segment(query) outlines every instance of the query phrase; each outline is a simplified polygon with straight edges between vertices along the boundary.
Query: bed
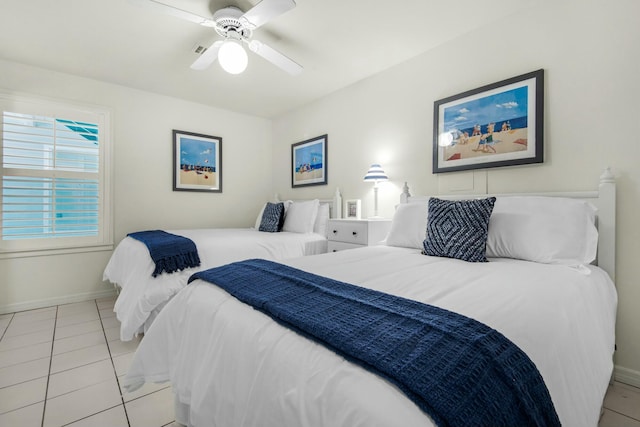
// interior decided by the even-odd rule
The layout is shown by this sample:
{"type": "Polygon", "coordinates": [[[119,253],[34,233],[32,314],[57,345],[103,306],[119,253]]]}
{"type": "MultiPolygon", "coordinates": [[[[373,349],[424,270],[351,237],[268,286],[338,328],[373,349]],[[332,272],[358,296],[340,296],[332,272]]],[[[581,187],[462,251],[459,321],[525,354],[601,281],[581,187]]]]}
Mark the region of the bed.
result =
{"type": "Polygon", "coordinates": [[[327,219],[340,212],[339,198],[289,201],[282,202],[281,232],[265,232],[260,230],[264,209],[269,205],[276,206],[278,202],[265,204],[258,215],[254,228],[238,228],[167,230],[170,234],[190,239],[197,249],[200,265],[168,273],[164,271],[158,275],[156,266],[145,243],[130,236],[125,237],[115,249],[103,273],[103,280],[112,282],[120,290],[114,309],[120,323],[120,340],[129,341],[138,334],[146,332],[158,314],[170,299],[185,286],[189,277],[197,271],[248,258],[263,258],[277,260],[324,253],[327,249],[326,228],[327,219]],[[290,213],[287,219],[284,208],[290,213]]]}
{"type": "MultiPolygon", "coordinates": [[[[614,336],[617,295],[613,281],[615,274],[615,183],[610,175],[603,175],[599,191],[522,197],[498,195],[488,228],[485,253],[489,262],[471,262],[446,256],[425,255],[437,216],[434,207],[446,204],[440,199],[409,197],[396,210],[387,244],[288,260],[280,264],[300,271],[301,275],[313,274],[430,305],[477,320],[507,338],[528,356],[543,380],[560,424],[567,426],[596,426],[613,367],[614,336]],[[583,234],[590,236],[576,247],[562,247],[583,234]],[[545,230],[545,215],[562,214],[545,230]],[[426,223],[428,232],[420,250],[421,227],[426,223]],[[588,223],[599,225],[595,240],[591,229],[588,223]],[[428,216],[421,215],[418,207],[428,208],[428,216]],[[531,238],[531,232],[539,233],[544,239],[531,238]],[[585,260],[594,257],[597,249],[597,264],[585,260]],[[568,205],[558,209],[555,202],[568,205]],[[523,207],[530,215],[521,216],[523,207]],[[586,214],[584,223],[578,211],[586,214]]],[[[210,272],[224,282],[220,272],[234,266],[226,266],[201,273],[165,307],[141,342],[123,384],[131,392],[146,382],[170,381],[175,398],[176,421],[189,426],[397,426],[472,425],[466,422],[449,423],[416,403],[394,379],[376,374],[352,358],[305,337],[306,329],[296,332],[273,320],[264,307],[252,308],[227,291],[204,280],[210,272]]],[[[451,382],[448,375],[437,380],[443,383],[451,382]]],[[[437,398],[447,400],[446,391],[437,398]]]]}

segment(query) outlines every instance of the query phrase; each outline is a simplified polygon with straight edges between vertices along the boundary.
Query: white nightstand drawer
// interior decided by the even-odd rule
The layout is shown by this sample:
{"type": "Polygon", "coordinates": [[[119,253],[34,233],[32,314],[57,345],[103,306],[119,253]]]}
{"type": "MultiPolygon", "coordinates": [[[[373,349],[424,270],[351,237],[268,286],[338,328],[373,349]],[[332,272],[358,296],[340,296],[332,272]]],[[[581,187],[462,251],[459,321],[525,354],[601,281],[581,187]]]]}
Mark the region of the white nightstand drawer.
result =
{"type": "Polygon", "coordinates": [[[339,242],[333,241],[329,241],[328,244],[328,252],[335,252],[350,249],[360,248],[365,247],[364,245],[349,243],[339,242]]]}
{"type": "Polygon", "coordinates": [[[368,241],[368,227],[366,222],[344,221],[330,221],[329,223],[328,236],[329,240],[333,241],[363,245],[367,245],[368,241]]]}
{"type": "Polygon", "coordinates": [[[330,219],[328,223],[328,248],[329,252],[379,244],[386,236],[390,228],[391,220],[387,219],[366,219],[362,220],[348,219],[330,219]]]}

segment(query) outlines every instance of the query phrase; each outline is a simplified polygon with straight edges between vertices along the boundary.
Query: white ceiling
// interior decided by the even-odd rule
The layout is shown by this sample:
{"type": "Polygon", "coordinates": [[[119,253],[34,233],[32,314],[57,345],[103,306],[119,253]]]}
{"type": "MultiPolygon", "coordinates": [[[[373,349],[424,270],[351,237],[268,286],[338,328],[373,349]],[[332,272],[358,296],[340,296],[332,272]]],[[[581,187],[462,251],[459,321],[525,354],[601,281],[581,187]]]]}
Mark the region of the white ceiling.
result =
{"type": "MultiPolygon", "coordinates": [[[[376,0],[297,0],[297,7],[274,19],[254,32],[253,37],[284,53],[304,67],[302,75],[292,77],[253,53],[249,53],[249,68],[241,75],[229,75],[215,63],[205,71],[194,71],[188,67],[198,57],[192,50],[198,44],[208,46],[219,37],[214,30],[121,0],[0,0],[0,58],[189,100],[252,115],[270,118],[313,101],[339,89],[407,60],[472,30],[484,27],[501,37],[498,21],[514,15],[521,17],[537,0],[406,0],[399,2],[376,0]]],[[[231,4],[245,11],[257,4],[258,0],[161,0],[165,3],[210,18],[215,10],[231,4]]]]}

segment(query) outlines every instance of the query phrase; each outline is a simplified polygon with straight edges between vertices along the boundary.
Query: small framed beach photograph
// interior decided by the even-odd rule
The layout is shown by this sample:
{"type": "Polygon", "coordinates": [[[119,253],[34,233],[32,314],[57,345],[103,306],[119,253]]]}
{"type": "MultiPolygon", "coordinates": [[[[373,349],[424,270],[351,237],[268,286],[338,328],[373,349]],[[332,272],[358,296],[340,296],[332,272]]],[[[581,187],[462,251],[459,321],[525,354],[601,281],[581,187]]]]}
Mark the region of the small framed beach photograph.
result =
{"type": "Polygon", "coordinates": [[[292,188],[298,187],[317,185],[327,185],[327,149],[328,135],[325,134],[317,137],[300,142],[292,144],[291,148],[292,174],[292,188]]]}
{"type": "Polygon", "coordinates": [[[177,130],[173,130],[173,158],[174,162],[173,173],[173,191],[222,192],[222,138],[218,137],[177,130]]]}
{"type": "Polygon", "coordinates": [[[543,85],[544,69],[535,71],[442,99],[434,102],[433,153],[433,173],[529,164],[543,162],[543,85]]]}
{"type": "Polygon", "coordinates": [[[361,200],[357,199],[350,200],[345,200],[345,218],[350,219],[361,219],[361,200]]]}

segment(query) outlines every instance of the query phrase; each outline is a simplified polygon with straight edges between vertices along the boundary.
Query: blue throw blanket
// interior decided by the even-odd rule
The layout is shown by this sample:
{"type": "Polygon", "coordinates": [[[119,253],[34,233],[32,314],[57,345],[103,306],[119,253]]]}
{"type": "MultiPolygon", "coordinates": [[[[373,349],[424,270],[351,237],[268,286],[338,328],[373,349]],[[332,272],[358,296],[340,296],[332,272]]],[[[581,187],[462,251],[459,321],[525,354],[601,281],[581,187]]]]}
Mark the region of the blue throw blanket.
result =
{"type": "Polygon", "coordinates": [[[189,280],[201,279],[217,285],[241,301],[270,316],[278,322],[330,348],[335,352],[394,383],[440,426],[560,426],[559,420],[544,381],[534,364],[523,351],[498,332],[477,321],[440,308],[337,281],[269,261],[255,259],[235,263],[196,273],[189,280]]]}
{"type": "Polygon", "coordinates": [[[151,276],[155,277],[163,272],[171,273],[200,265],[200,260],[195,243],[191,240],[185,237],[173,234],[160,230],[151,230],[132,233],[128,234],[128,236],[140,241],[146,245],[155,264],[155,269],[151,276]]]}

